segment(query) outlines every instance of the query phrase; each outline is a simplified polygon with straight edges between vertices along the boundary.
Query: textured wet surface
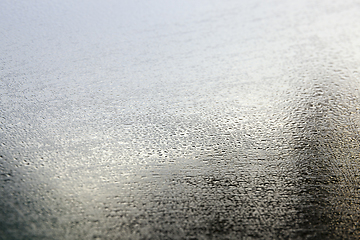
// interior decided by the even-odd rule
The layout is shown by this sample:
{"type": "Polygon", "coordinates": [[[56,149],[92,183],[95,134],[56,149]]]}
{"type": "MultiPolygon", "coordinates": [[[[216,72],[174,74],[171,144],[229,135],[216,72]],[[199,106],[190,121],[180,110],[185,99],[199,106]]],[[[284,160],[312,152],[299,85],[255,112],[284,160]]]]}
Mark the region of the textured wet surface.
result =
{"type": "Polygon", "coordinates": [[[355,1],[305,1],[296,4],[291,1],[127,1],[15,1],[0,1],[0,239],[336,239],[360,239],[359,189],[360,125],[360,4],[355,1]]]}

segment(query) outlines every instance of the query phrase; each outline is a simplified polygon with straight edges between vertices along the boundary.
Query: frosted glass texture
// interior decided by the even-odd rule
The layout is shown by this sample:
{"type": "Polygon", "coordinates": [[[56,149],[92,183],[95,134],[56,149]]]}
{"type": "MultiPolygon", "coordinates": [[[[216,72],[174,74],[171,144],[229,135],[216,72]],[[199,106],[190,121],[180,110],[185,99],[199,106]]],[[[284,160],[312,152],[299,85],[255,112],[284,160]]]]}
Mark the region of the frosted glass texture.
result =
{"type": "Polygon", "coordinates": [[[119,1],[21,0],[17,1],[3,0],[0,4],[0,239],[275,239],[360,239],[359,171],[360,143],[359,139],[360,113],[360,4],[356,1],[285,1],[189,0],[119,1]]]}

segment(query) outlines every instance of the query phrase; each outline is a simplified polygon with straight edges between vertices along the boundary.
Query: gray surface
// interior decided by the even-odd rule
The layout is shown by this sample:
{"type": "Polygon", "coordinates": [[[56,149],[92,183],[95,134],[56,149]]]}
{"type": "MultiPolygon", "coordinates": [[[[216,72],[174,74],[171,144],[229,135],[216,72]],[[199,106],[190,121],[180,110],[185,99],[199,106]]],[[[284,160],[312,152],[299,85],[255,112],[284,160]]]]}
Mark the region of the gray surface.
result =
{"type": "Polygon", "coordinates": [[[0,239],[265,239],[359,239],[359,138],[360,4],[356,1],[229,1],[10,1],[2,0],[0,6],[0,239]]]}

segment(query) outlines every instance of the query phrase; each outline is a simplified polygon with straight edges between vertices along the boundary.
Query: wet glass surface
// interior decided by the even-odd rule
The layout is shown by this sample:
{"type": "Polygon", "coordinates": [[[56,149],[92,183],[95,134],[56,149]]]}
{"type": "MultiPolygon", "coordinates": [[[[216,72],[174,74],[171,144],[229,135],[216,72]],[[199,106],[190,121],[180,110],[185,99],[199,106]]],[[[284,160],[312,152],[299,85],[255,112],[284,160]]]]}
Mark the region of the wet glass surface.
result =
{"type": "Polygon", "coordinates": [[[359,195],[360,57],[360,4],[356,1],[239,1],[94,1],[5,1],[0,2],[0,239],[336,239],[360,239],[359,195]]]}

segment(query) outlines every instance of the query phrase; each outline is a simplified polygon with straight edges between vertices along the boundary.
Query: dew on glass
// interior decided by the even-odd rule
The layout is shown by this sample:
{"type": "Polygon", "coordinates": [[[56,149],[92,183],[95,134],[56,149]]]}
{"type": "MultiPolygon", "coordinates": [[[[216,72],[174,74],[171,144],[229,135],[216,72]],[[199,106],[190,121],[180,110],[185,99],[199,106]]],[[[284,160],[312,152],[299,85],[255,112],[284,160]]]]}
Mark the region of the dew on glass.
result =
{"type": "Polygon", "coordinates": [[[314,239],[360,239],[360,41],[360,5],[354,0],[330,1],[189,1],[94,1],[0,1],[0,239],[314,239]]]}

